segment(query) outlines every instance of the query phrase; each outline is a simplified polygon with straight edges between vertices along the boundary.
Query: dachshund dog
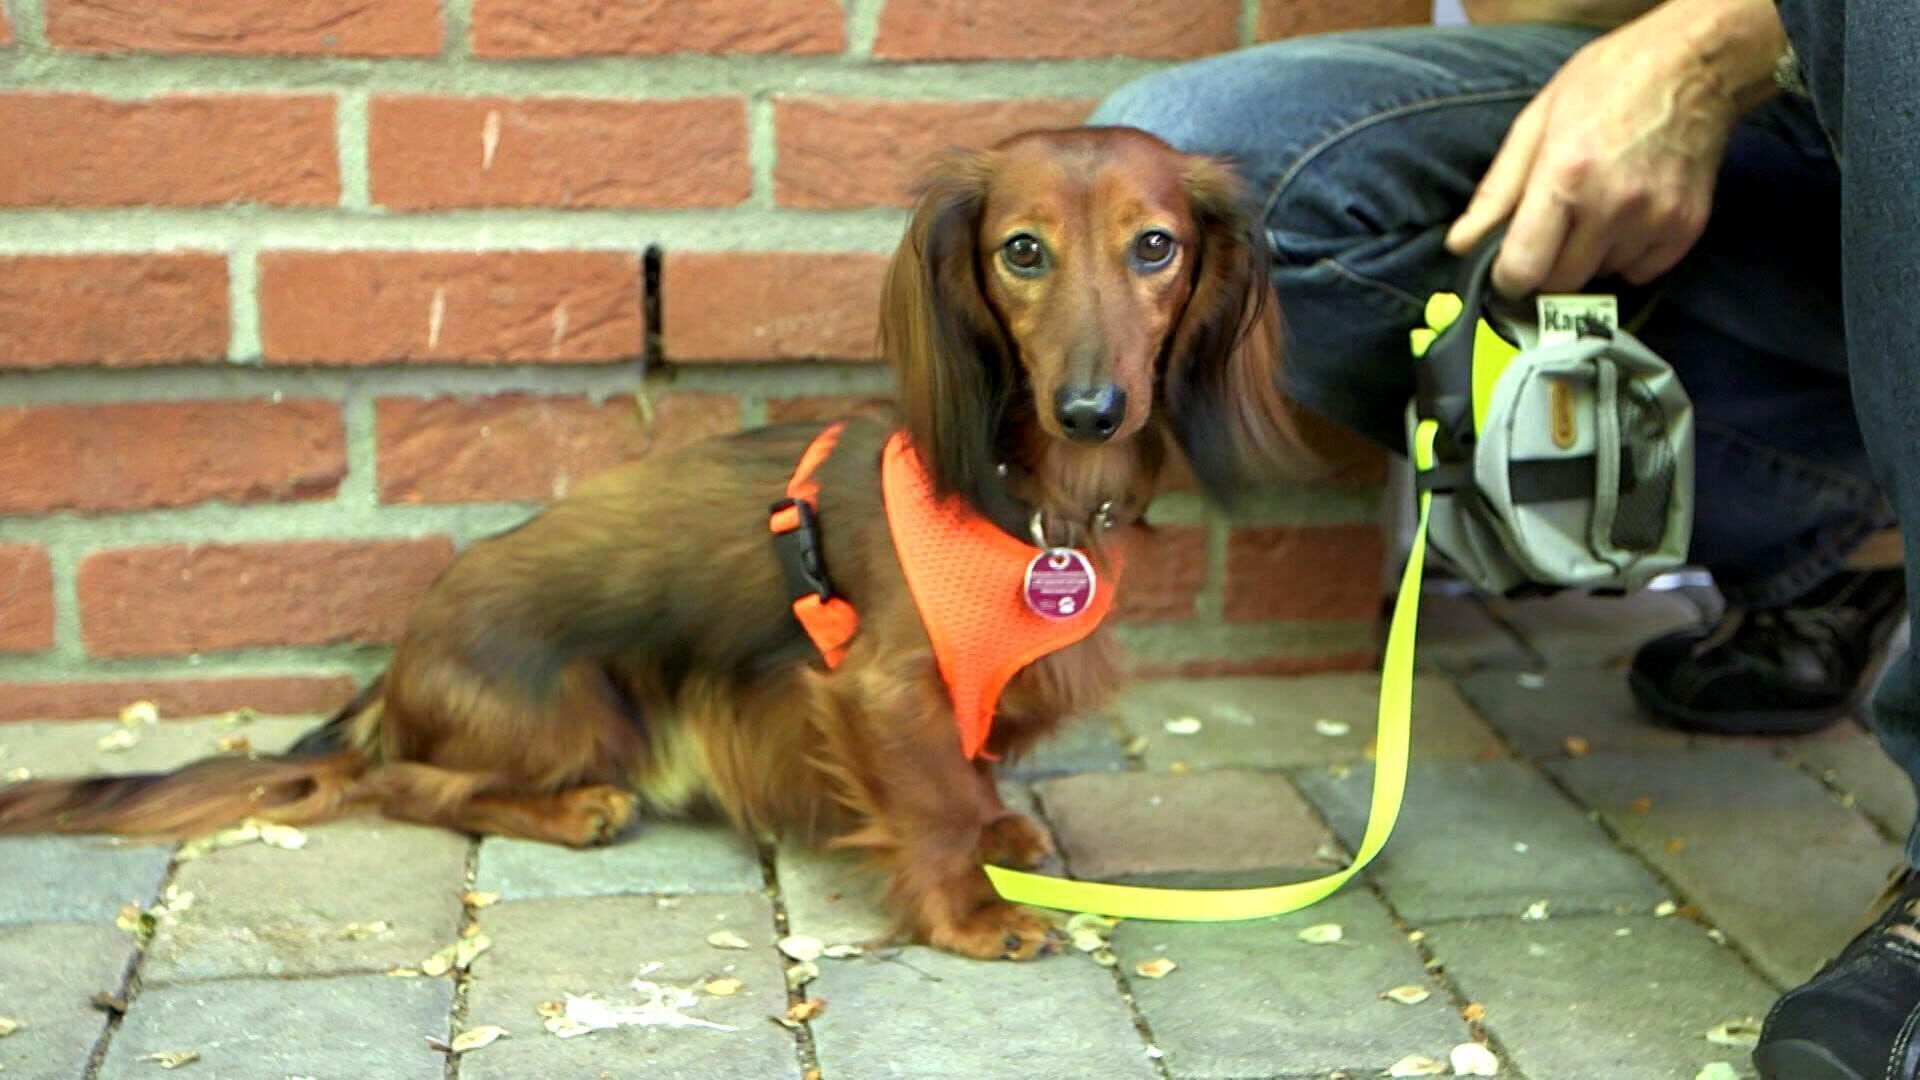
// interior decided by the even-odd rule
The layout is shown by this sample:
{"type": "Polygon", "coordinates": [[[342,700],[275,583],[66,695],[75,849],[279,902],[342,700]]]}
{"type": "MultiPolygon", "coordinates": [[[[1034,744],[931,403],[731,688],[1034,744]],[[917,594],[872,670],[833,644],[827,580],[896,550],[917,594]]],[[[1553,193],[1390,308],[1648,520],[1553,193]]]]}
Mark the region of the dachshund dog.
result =
{"type": "MultiPolygon", "coordinates": [[[[366,807],[401,820],[582,847],[612,840],[642,808],[657,815],[710,807],[753,836],[790,835],[863,851],[886,879],[885,901],[900,934],[970,957],[1027,959],[1059,945],[1050,920],[997,898],[981,864],[1032,865],[1050,851],[1044,831],[1000,802],[987,761],[968,760],[957,741],[955,711],[890,535],[882,494],[882,444],[900,428],[934,489],[1024,540],[1034,525],[1085,550],[1102,573],[1139,524],[1172,447],[1216,493],[1283,473],[1302,444],[1276,380],[1281,337],[1263,234],[1225,163],[1179,153],[1139,130],[1099,128],[1021,134],[987,151],[955,154],[927,177],[884,284],[881,340],[897,377],[897,421],[850,420],[816,475],[825,566],[860,618],[843,660],[831,668],[798,623],[768,529],[768,514],[821,425],[780,425],[723,437],[611,469],[517,528],[472,545],[442,574],[418,607],[383,676],[286,756],[212,758],[167,774],[28,781],[0,788],[0,833],[60,831],[183,836],[247,817],[304,824],[366,807]]],[[[1013,757],[1117,689],[1123,660],[1106,627],[1023,668],[1000,696],[985,757],[1013,757]]]]}

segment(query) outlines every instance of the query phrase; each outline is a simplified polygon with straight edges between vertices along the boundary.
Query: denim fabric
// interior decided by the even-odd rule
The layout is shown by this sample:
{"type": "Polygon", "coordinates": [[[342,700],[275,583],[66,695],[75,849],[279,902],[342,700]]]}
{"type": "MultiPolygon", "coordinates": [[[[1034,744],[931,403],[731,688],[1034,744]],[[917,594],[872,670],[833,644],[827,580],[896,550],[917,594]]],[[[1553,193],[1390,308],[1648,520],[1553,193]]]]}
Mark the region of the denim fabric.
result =
{"type": "MultiPolygon", "coordinates": [[[[1842,158],[1843,272],[1852,382],[1858,416],[1880,485],[1888,494],[1902,526],[1908,596],[1920,595],[1920,307],[1920,144],[1920,24],[1910,0],[1785,0],[1780,7],[1810,88],[1842,158]]],[[[1875,695],[1873,719],[1884,747],[1915,778],[1920,780],[1920,670],[1911,649],[1892,664],[1875,695]]],[[[1920,868],[1920,829],[1918,825],[1906,845],[1909,861],[1920,868]]]]}
{"type": "MultiPolygon", "coordinates": [[[[1288,323],[1289,390],[1300,402],[1394,449],[1401,449],[1403,409],[1413,390],[1407,337],[1429,293],[1450,283],[1456,265],[1442,243],[1519,110],[1562,63],[1597,32],[1567,25],[1513,24],[1367,31],[1283,41],[1168,69],[1121,88],[1097,109],[1091,122],[1144,127],[1183,149],[1235,158],[1263,210],[1275,254],[1272,276],[1288,323]]],[[[1683,263],[1646,291],[1603,282],[1594,287],[1622,293],[1623,315],[1657,298],[1641,336],[1676,366],[1695,401],[1699,425],[1694,561],[1710,569],[1731,603],[1762,607],[1782,604],[1827,577],[1864,537],[1887,521],[1852,412],[1840,306],[1837,167],[1811,107],[1783,97],[1742,123],[1730,147],[1707,235],[1683,263]]]]}

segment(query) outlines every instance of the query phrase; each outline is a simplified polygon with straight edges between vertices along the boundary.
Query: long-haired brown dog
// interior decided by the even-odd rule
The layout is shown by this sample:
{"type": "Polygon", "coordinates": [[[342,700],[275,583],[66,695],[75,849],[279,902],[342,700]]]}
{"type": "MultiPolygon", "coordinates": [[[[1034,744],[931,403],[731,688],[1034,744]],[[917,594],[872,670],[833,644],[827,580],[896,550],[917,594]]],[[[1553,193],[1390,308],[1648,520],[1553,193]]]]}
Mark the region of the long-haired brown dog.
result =
{"type": "MultiPolygon", "coordinates": [[[[844,662],[829,671],[796,621],[770,539],[767,516],[820,425],[778,425],[612,469],[518,528],[472,546],[440,577],[416,612],[383,677],[287,757],[208,759],[167,774],[21,782],[0,790],[0,833],[59,831],[182,836],[250,817],[306,823],[367,806],[398,819],[584,847],[622,832],[639,806],[666,813],[707,802],[754,835],[796,834],[866,851],[887,877],[887,902],[905,934],[966,956],[1028,958],[1058,942],[1049,920],[996,898],[980,864],[1031,865],[1049,850],[1043,831],[1001,804],[988,766],[961,753],[952,705],[891,540],[882,501],[880,458],[890,425],[852,420],[817,475],[826,567],[861,619],[844,662]]],[[[1280,462],[1294,444],[1288,410],[1276,388],[1279,327],[1267,280],[1267,248],[1228,168],[1127,129],[1088,129],[1020,135],[989,151],[955,156],[929,177],[888,274],[883,303],[883,352],[896,368],[900,421],[935,485],[1023,539],[1037,510],[1050,536],[1086,549],[1101,569],[1138,524],[1171,441],[1210,489],[1225,491],[1280,462]]],[[[1016,756],[1066,718],[1098,705],[1121,681],[1121,659],[1105,628],[1025,668],[1001,697],[988,752],[1016,756]]]]}

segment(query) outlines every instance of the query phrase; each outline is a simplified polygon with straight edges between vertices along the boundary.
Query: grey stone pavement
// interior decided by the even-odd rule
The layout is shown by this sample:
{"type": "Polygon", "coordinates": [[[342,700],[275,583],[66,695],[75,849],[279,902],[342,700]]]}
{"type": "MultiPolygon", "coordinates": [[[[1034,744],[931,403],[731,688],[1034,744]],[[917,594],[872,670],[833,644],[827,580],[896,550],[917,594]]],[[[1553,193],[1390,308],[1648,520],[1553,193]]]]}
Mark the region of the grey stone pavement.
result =
{"type": "MultiPolygon", "coordinates": [[[[238,1078],[824,1078],[1356,1078],[1382,1075],[1415,1054],[1445,1064],[1460,1043],[1483,1042],[1506,1076],[1548,1080],[1693,1078],[1718,1061],[1750,1076],[1739,1029],[1843,942],[1899,857],[1895,840],[1915,810],[1908,784],[1856,725],[1790,743],[1692,738],[1651,727],[1633,710],[1619,665],[1642,636],[1700,619],[1705,600],[1683,590],[1618,601],[1576,598],[1494,605],[1434,593],[1426,603],[1410,789],[1400,830],[1377,866],[1332,899],[1298,914],[1245,924],[1123,923],[1110,931],[1111,956],[1077,951],[1025,965],[966,961],[918,947],[831,948],[809,968],[782,953],[869,944],[882,929],[865,880],[842,859],[792,849],[759,850],[716,826],[656,823],[614,847],[589,854],[361,819],[181,857],[177,849],[92,838],[0,839],[0,1015],[19,1025],[0,1040],[0,1079],[159,1076],[238,1078]],[[1333,924],[1340,940],[1313,944],[1300,932],[1333,924]]],[[[1364,827],[1376,679],[1363,675],[1146,682],[1006,776],[1007,793],[1051,826],[1073,874],[1112,880],[1182,884],[1268,884],[1337,867],[1364,827]]],[[[130,748],[101,750],[120,722],[0,726],[0,776],[150,768],[212,752],[221,739],[272,751],[305,727],[300,720],[215,718],[136,727],[130,748]]]]}

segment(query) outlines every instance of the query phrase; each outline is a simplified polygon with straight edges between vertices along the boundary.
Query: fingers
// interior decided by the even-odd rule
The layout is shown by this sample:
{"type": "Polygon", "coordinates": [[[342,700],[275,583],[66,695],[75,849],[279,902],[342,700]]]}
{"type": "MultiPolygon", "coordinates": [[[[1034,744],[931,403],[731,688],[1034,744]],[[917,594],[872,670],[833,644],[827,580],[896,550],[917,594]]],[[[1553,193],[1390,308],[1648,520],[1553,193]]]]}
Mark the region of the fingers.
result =
{"type": "Polygon", "coordinates": [[[1465,211],[1448,231],[1446,247],[1458,256],[1466,254],[1500,223],[1512,214],[1531,175],[1545,129],[1546,96],[1543,92],[1519,113],[1465,211]]]}
{"type": "Polygon", "coordinates": [[[1569,292],[1579,290],[1595,277],[1614,245],[1616,230],[1610,227],[1611,223],[1591,212],[1576,212],[1572,227],[1551,267],[1540,283],[1540,288],[1552,292],[1569,292]]]}
{"type": "Polygon", "coordinates": [[[1492,272],[1493,285],[1503,296],[1516,297],[1537,290],[1557,261],[1574,223],[1573,212],[1548,183],[1537,178],[1525,190],[1513,215],[1492,272]]]}

